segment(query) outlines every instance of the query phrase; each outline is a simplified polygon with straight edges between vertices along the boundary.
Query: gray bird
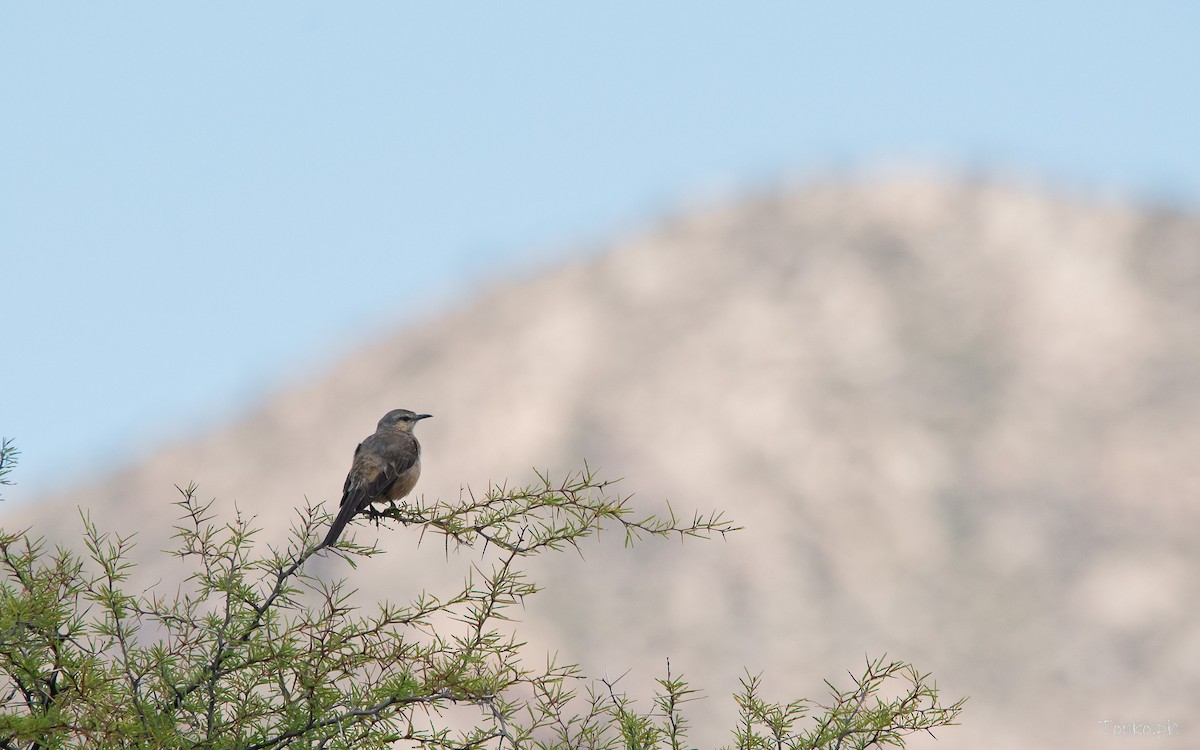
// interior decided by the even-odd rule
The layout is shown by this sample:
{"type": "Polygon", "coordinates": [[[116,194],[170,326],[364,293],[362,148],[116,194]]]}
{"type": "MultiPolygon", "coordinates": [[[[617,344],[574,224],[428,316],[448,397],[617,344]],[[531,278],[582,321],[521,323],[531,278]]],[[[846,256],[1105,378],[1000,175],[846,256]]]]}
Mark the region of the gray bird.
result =
{"type": "Polygon", "coordinates": [[[389,412],[379,421],[376,431],[360,443],[356,449],[350,470],[346,478],[339,512],[321,546],[325,547],[335,542],[352,517],[374,503],[383,503],[400,500],[412,491],[420,475],[420,445],[412,432],[418,421],[433,416],[428,414],[417,414],[406,409],[397,409],[389,412]]]}

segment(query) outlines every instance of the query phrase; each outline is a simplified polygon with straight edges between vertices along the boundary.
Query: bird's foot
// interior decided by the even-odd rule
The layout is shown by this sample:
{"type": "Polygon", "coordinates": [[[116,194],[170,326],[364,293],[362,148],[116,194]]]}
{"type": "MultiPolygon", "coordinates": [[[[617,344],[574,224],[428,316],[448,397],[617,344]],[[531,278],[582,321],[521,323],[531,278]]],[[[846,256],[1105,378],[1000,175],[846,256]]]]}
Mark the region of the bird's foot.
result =
{"type": "Polygon", "coordinates": [[[393,513],[400,508],[395,501],[389,501],[386,507],[380,508],[376,505],[369,505],[361,511],[363,516],[372,521],[378,527],[383,519],[391,518],[393,513]]]}

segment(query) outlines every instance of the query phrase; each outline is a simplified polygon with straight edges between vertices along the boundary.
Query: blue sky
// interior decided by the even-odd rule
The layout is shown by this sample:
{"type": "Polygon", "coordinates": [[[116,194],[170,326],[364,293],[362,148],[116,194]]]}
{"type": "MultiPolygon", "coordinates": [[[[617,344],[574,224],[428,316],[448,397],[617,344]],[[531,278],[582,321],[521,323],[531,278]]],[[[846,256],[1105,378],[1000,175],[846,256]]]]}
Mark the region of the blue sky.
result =
{"type": "Polygon", "coordinates": [[[531,270],[690,203],[784,181],[899,164],[1013,174],[1085,191],[1196,205],[1200,198],[1200,5],[1185,2],[515,3],[299,3],[5,3],[0,14],[0,435],[16,438],[24,454],[6,498],[15,503],[93,472],[117,469],[157,443],[230,419],[282,384],[310,377],[365,341],[469,299],[489,278],[531,270]]]}

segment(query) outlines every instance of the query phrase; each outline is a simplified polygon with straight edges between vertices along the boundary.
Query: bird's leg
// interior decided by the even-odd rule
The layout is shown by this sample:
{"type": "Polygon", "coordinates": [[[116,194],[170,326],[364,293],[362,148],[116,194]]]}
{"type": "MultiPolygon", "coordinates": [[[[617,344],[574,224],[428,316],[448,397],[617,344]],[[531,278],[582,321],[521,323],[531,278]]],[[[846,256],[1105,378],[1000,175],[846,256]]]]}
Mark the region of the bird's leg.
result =
{"type": "Polygon", "coordinates": [[[370,520],[374,521],[377,527],[381,518],[385,517],[384,512],[376,509],[373,504],[371,504],[362,509],[361,513],[370,520]]]}
{"type": "Polygon", "coordinates": [[[399,510],[402,506],[398,505],[395,500],[389,500],[387,506],[380,508],[381,503],[370,504],[361,511],[363,515],[374,523],[378,527],[383,519],[395,517],[392,514],[399,510]]]}

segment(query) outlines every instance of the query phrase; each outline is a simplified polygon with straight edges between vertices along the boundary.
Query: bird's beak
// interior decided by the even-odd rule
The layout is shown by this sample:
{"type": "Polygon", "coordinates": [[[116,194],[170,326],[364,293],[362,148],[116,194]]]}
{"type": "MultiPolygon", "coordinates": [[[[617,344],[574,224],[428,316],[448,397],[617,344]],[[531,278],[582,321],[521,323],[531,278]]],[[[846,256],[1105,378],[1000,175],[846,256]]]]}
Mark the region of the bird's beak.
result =
{"type": "Polygon", "coordinates": [[[419,414],[415,416],[415,420],[420,420],[432,417],[434,415],[428,414],[419,414]]]}

